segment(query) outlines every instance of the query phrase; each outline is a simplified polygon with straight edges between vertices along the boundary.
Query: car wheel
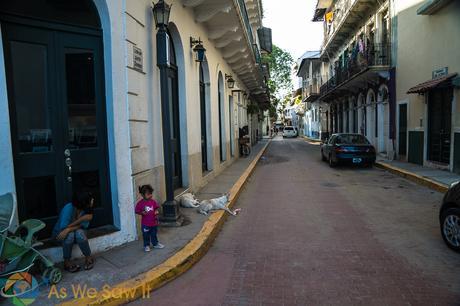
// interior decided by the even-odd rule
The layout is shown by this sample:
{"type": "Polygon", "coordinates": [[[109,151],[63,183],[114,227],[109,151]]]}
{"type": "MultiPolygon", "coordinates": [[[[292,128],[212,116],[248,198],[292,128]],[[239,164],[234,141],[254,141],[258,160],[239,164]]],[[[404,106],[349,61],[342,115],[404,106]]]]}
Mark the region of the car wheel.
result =
{"type": "Polygon", "coordinates": [[[328,158],[329,164],[329,165],[332,169],[333,168],[336,166],[336,162],[333,161],[332,158],[331,154],[329,154],[329,160],[328,158]]]}
{"type": "Polygon", "coordinates": [[[321,152],[321,160],[323,161],[327,161],[327,159],[324,155],[322,149],[321,152]]]}
{"type": "Polygon", "coordinates": [[[450,208],[443,212],[440,219],[441,231],[442,237],[448,247],[460,253],[460,209],[456,208],[450,208]]]}

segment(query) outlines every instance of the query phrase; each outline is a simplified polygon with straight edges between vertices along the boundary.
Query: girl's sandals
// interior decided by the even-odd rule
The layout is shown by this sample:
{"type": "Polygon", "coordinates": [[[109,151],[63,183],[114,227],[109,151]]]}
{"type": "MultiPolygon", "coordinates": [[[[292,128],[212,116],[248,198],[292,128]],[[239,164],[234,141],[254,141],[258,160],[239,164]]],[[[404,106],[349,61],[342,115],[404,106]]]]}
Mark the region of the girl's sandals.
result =
{"type": "Polygon", "coordinates": [[[64,270],[70,272],[70,273],[74,273],[80,271],[81,267],[78,265],[74,264],[70,264],[66,266],[64,266],[64,270]]]}
{"type": "Polygon", "coordinates": [[[84,269],[87,270],[91,270],[94,266],[94,260],[93,258],[89,258],[85,260],[85,264],[84,269]]]}

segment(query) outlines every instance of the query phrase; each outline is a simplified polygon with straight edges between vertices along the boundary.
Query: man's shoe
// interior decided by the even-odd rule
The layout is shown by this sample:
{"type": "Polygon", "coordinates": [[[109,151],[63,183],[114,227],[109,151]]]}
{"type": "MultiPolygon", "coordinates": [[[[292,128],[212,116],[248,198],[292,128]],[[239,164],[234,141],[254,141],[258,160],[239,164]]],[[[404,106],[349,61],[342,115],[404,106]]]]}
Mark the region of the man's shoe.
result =
{"type": "Polygon", "coordinates": [[[158,243],[154,246],[153,247],[153,248],[158,249],[162,249],[166,246],[162,245],[164,244],[158,243]]]}

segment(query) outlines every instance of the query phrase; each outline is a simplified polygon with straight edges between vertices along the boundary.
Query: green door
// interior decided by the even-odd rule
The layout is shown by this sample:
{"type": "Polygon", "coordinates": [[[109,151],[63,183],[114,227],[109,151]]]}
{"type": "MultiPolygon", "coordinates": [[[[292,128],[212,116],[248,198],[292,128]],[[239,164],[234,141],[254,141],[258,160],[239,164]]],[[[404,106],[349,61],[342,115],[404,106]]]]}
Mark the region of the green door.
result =
{"type": "Polygon", "coordinates": [[[446,164],[450,164],[451,139],[451,126],[452,110],[453,88],[439,88],[429,92],[428,111],[428,160],[446,164]]]}
{"type": "Polygon", "coordinates": [[[93,227],[112,223],[112,210],[108,172],[106,117],[104,91],[102,40],[100,36],[78,34],[39,27],[2,22],[2,30],[8,92],[18,208],[20,221],[32,218],[40,219],[47,224],[41,238],[49,236],[58,214],[63,205],[70,201],[74,191],[85,190],[92,191],[96,199],[95,217],[92,223],[93,227]]]}
{"type": "Polygon", "coordinates": [[[400,104],[399,107],[399,138],[398,136],[399,142],[399,155],[404,157],[407,153],[407,104],[400,104]]]}

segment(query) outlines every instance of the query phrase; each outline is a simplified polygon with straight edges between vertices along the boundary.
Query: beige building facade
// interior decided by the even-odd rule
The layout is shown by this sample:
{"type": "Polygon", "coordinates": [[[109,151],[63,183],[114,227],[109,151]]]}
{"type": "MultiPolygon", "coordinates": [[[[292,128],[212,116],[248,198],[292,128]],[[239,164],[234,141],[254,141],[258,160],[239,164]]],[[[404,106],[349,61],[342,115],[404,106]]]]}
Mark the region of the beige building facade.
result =
{"type": "Polygon", "coordinates": [[[396,60],[396,68],[397,82],[396,87],[397,105],[398,155],[400,159],[427,166],[450,170],[460,173],[460,94],[458,84],[458,74],[460,70],[460,57],[458,53],[460,46],[460,3],[456,1],[431,1],[434,2],[408,0],[395,2],[398,44],[396,60]],[[417,88],[412,88],[426,82],[417,88]]]}

